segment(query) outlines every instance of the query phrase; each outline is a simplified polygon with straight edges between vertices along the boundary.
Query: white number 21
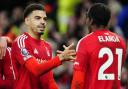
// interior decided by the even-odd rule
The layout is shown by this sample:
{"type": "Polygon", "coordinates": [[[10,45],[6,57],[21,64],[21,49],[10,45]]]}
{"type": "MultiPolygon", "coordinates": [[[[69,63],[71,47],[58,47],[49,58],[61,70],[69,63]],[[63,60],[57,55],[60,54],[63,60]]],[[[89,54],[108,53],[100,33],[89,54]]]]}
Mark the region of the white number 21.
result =
{"type": "MultiPolygon", "coordinates": [[[[112,49],[106,48],[102,48],[99,53],[99,57],[98,55],[99,58],[103,58],[104,55],[107,55],[108,56],[108,60],[100,67],[98,74],[98,80],[114,80],[115,78],[115,77],[114,73],[109,73],[105,74],[104,72],[108,67],[112,65],[113,61],[114,57],[113,59],[113,54],[111,50],[112,49]]],[[[123,50],[122,49],[116,48],[116,53],[118,57],[118,80],[120,80],[121,75],[121,71],[122,57],[123,50]]]]}

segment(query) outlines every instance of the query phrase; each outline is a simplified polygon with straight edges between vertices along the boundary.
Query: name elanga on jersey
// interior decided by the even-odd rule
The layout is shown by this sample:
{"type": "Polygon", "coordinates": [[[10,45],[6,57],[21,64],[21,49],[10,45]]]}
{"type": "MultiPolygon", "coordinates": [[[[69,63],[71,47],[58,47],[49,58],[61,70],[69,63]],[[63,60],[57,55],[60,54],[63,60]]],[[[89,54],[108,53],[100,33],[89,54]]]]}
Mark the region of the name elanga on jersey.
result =
{"type": "Polygon", "coordinates": [[[113,36],[108,35],[104,36],[98,36],[99,43],[100,42],[120,42],[119,38],[117,36],[113,36]]]}

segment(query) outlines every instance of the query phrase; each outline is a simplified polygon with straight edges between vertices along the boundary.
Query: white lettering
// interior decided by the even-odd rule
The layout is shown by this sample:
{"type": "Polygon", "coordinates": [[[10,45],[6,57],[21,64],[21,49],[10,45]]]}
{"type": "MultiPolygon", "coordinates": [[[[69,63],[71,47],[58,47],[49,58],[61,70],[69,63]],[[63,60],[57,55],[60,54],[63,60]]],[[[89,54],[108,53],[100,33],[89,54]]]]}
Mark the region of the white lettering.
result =
{"type": "Polygon", "coordinates": [[[98,36],[99,43],[100,42],[120,42],[119,38],[116,36],[98,36]]]}

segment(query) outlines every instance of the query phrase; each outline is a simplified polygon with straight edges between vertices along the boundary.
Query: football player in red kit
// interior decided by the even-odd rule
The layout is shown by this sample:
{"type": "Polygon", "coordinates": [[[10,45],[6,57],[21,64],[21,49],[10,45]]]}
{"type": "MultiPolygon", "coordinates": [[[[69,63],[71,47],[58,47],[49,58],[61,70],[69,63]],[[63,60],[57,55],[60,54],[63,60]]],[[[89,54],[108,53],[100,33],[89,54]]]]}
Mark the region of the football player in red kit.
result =
{"type": "Polygon", "coordinates": [[[72,82],[71,89],[120,89],[121,70],[123,64],[125,60],[126,52],[126,46],[124,41],[121,37],[114,33],[109,31],[109,30],[107,27],[108,23],[110,19],[111,15],[109,8],[105,5],[100,3],[97,3],[93,5],[89,10],[86,17],[86,23],[91,33],[84,37],[78,42],[76,50],[76,59],[74,63],[74,69],[73,78],[72,82]]]}
{"type": "Polygon", "coordinates": [[[43,5],[34,3],[35,4],[32,4],[28,5],[24,11],[24,19],[25,23],[28,28],[29,32],[27,34],[26,32],[18,37],[12,44],[12,58],[15,64],[15,68],[17,68],[16,73],[16,82],[14,88],[15,89],[58,89],[58,88],[54,80],[52,71],[51,70],[56,67],[62,64],[62,62],[76,59],[73,57],[75,54],[75,50],[71,49],[69,49],[73,46],[72,44],[69,46],[68,47],[64,46],[65,51],[57,51],[58,53],[58,55],[53,58],[52,57],[52,50],[50,45],[45,40],[41,40],[41,36],[44,32],[46,25],[47,18],[46,13],[44,9],[43,5]]]}
{"type": "Polygon", "coordinates": [[[13,89],[13,83],[15,79],[16,79],[14,70],[12,62],[11,53],[11,48],[8,47],[6,51],[6,53],[4,57],[0,60],[0,89],[13,89]]]}

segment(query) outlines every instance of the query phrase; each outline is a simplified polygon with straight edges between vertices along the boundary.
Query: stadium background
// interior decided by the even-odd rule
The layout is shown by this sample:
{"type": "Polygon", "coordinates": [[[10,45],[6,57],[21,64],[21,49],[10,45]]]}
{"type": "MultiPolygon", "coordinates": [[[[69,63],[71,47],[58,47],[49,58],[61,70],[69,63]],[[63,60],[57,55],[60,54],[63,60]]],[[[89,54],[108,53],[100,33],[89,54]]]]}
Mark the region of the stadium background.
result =
{"type": "MultiPolygon", "coordinates": [[[[28,3],[35,2],[43,3],[45,4],[45,8],[47,12],[48,20],[47,29],[46,27],[45,35],[41,37],[51,43],[53,50],[53,56],[56,55],[56,50],[59,49],[61,50],[63,44],[68,45],[72,42],[76,43],[74,44],[76,45],[79,39],[88,34],[88,30],[85,24],[85,20],[84,18],[85,14],[84,11],[87,11],[90,6],[94,3],[99,2],[104,3],[110,7],[112,14],[112,18],[111,18],[109,26],[110,30],[119,34],[125,39],[127,44],[128,34],[128,0],[1,0],[0,3],[0,36],[8,36],[13,40],[19,35],[26,31],[26,27],[23,22],[23,18],[22,13],[23,15],[23,10],[28,3]]],[[[61,89],[69,89],[71,84],[73,68],[73,64],[71,63],[65,63],[65,64],[53,70],[55,79],[60,88],[61,89]]],[[[128,89],[128,59],[127,59],[123,68],[122,73],[121,85],[122,85],[121,89],[128,89]]]]}

